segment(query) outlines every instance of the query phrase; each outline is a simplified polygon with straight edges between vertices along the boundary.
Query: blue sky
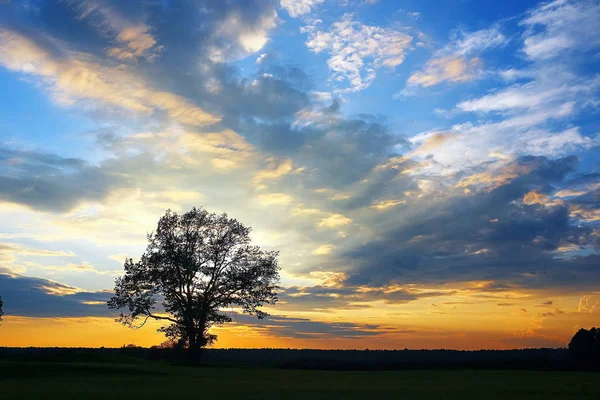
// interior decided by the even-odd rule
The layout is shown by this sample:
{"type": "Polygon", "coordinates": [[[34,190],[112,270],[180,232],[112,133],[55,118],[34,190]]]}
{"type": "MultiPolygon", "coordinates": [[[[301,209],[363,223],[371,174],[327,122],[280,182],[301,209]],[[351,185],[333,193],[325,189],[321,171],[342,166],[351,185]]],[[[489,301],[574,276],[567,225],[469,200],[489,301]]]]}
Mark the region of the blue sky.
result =
{"type": "MultiPolygon", "coordinates": [[[[253,238],[260,246],[281,251],[283,299],[272,312],[282,318],[304,318],[319,324],[334,320],[357,324],[375,321],[383,335],[441,324],[440,338],[457,327],[446,316],[460,319],[474,334],[499,321],[512,321],[515,329],[494,331],[496,346],[561,343],[573,327],[587,324],[599,310],[600,178],[600,2],[581,0],[480,2],[476,1],[300,0],[119,2],[107,0],[19,1],[0,2],[0,263],[0,291],[9,317],[111,316],[83,300],[109,292],[126,256],[138,257],[144,249],[145,236],[168,207],[181,213],[195,206],[228,213],[254,228],[253,238]],[[22,289],[56,301],[55,315],[34,301],[10,310],[19,298],[13,289],[17,281],[22,289]],[[533,311],[550,300],[552,310],[533,311]]],[[[347,325],[358,333],[360,325],[347,325]]]]}

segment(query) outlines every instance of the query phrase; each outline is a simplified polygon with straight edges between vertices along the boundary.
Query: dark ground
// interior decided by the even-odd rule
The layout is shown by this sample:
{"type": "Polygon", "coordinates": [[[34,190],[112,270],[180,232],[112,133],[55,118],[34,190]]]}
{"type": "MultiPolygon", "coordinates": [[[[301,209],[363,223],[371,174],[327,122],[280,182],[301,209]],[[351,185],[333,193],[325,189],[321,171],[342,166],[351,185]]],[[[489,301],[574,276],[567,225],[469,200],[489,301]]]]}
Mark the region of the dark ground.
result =
{"type": "Polygon", "coordinates": [[[265,399],[438,399],[600,399],[600,374],[591,372],[490,370],[452,370],[442,369],[387,371],[330,371],[227,367],[184,367],[161,362],[139,361],[135,364],[90,363],[64,362],[60,363],[0,361],[0,397],[4,399],[37,399],[52,398],[75,399],[265,399]]]}
{"type": "MultiPolygon", "coordinates": [[[[567,349],[531,349],[502,351],[492,350],[467,351],[445,350],[385,350],[381,351],[333,350],[254,349],[205,349],[201,356],[202,364],[209,366],[265,367],[284,369],[332,370],[343,371],[372,370],[425,369],[437,368],[450,369],[498,369],[557,370],[575,370],[582,369],[570,359],[567,349]]],[[[145,361],[158,361],[177,362],[185,359],[185,355],[169,349],[147,348],[132,348],[81,349],[71,348],[0,348],[0,360],[11,361],[65,362],[125,363],[145,361]]]]}

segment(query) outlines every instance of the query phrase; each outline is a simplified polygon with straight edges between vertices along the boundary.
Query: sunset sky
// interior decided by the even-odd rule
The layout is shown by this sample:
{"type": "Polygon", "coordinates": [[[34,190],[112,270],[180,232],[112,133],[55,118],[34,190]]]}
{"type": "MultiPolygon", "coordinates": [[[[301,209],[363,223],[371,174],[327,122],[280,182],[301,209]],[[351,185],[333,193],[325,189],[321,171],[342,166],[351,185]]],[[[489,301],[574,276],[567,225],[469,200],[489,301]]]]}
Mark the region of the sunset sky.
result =
{"type": "Polygon", "coordinates": [[[154,323],[133,331],[116,323],[106,304],[126,257],[141,257],[147,237],[167,208],[182,213],[196,206],[231,215],[252,228],[252,240],[266,250],[280,250],[281,298],[266,321],[239,315],[232,324],[214,330],[219,336],[217,347],[407,348],[509,348],[566,346],[574,331],[600,323],[600,1],[350,0],[138,0],[0,0],[0,289],[5,315],[0,326],[0,346],[119,346],[129,343],[148,346],[165,341],[154,323]]]}

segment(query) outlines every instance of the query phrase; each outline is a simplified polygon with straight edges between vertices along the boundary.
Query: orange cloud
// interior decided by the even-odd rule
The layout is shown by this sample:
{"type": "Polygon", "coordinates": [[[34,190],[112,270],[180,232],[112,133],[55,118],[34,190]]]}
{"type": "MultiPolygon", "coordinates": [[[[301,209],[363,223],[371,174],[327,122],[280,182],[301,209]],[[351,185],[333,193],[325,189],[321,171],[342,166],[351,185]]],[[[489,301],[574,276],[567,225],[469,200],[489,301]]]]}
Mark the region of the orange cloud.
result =
{"type": "Polygon", "coordinates": [[[467,81],[475,78],[478,74],[481,68],[481,60],[478,58],[467,59],[460,57],[449,56],[430,60],[426,63],[424,69],[415,73],[410,76],[408,81],[409,85],[427,87],[435,85],[444,81],[459,82],[467,81]]]}

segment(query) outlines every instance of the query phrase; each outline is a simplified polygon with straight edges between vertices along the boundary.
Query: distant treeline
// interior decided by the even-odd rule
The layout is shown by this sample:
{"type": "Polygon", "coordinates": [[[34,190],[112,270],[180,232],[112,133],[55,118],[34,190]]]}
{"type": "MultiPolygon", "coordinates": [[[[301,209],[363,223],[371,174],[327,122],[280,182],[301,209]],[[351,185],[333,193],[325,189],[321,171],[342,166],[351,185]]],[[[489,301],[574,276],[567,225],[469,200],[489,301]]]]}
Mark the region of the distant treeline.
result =
{"type": "MultiPolygon", "coordinates": [[[[567,349],[543,349],[461,351],[457,350],[308,350],[286,349],[206,349],[202,352],[200,364],[214,366],[244,366],[301,369],[342,370],[376,370],[441,368],[496,369],[574,370],[579,369],[598,369],[598,363],[583,365],[570,358],[567,349]]],[[[51,362],[94,362],[131,363],[151,361],[179,362],[185,360],[185,355],[173,349],[157,348],[145,348],[129,346],[121,348],[102,348],[98,349],[80,348],[0,348],[0,360],[51,362]]]]}

